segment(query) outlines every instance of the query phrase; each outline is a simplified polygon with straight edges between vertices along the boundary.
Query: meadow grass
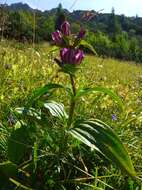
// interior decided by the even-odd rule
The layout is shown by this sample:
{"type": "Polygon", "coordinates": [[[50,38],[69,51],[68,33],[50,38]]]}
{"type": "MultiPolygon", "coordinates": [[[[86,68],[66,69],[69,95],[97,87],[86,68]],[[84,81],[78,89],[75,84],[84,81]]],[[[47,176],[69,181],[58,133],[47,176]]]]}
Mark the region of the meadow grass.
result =
{"type": "MultiPolygon", "coordinates": [[[[81,113],[79,117],[92,117],[98,118],[110,124],[114,128],[129,151],[129,152],[132,157],[136,170],[141,177],[142,175],[141,169],[142,165],[141,161],[142,157],[142,140],[141,142],[142,135],[141,131],[142,113],[142,65],[124,61],[116,60],[109,58],[96,57],[92,55],[87,55],[76,76],[77,84],[75,85],[82,87],[93,87],[97,86],[106,87],[116,92],[121,98],[125,109],[122,110],[112,101],[110,97],[99,94],[92,94],[82,98],[79,102],[76,108],[76,114],[81,113]],[[114,114],[115,116],[115,120],[111,119],[114,114]]],[[[34,47],[14,42],[1,42],[0,45],[0,122],[8,126],[8,120],[10,108],[13,108],[23,106],[30,93],[36,88],[44,85],[50,82],[59,83],[68,86],[69,84],[66,76],[58,71],[58,67],[52,58],[57,54],[50,52],[51,48],[48,43],[41,44],[34,47]]],[[[57,91],[54,97],[56,99],[68,106],[68,100],[66,94],[60,93],[57,91]]],[[[113,174],[113,167],[109,173],[109,174],[113,174]]],[[[113,184],[112,180],[110,184],[113,184]]]]}

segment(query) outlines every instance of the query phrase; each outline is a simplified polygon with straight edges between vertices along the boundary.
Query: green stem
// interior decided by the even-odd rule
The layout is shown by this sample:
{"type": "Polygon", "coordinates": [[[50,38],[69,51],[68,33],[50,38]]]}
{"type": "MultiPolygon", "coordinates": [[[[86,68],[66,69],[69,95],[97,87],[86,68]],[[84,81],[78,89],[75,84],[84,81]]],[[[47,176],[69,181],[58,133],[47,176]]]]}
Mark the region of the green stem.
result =
{"type": "Polygon", "coordinates": [[[73,93],[74,96],[76,96],[76,90],[75,83],[74,79],[72,75],[70,75],[71,82],[73,93]]]}
{"type": "Polygon", "coordinates": [[[75,98],[76,94],[76,90],[75,83],[74,79],[72,75],[70,75],[71,84],[72,86],[73,96],[71,100],[70,109],[69,113],[68,126],[70,126],[71,125],[74,113],[75,105],[76,104],[74,96],[75,98]]]}

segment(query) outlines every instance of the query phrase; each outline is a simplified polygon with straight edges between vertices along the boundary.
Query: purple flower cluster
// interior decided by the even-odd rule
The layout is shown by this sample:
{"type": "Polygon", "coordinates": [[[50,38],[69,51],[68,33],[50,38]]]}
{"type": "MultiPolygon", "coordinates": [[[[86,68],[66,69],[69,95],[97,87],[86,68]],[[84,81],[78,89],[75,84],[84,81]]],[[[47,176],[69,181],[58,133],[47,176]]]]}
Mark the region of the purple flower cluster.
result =
{"type": "MultiPolygon", "coordinates": [[[[80,64],[82,61],[84,57],[84,52],[78,48],[71,46],[67,47],[66,47],[60,50],[60,56],[62,64],[80,64]]],[[[71,29],[70,25],[66,20],[61,26],[61,31],[58,30],[52,33],[52,38],[55,43],[60,46],[61,44],[63,47],[64,43],[64,36],[67,37],[71,35],[71,29]]],[[[82,29],[81,30],[77,36],[78,37],[74,40],[80,40],[84,38],[86,31],[82,29]]]]}

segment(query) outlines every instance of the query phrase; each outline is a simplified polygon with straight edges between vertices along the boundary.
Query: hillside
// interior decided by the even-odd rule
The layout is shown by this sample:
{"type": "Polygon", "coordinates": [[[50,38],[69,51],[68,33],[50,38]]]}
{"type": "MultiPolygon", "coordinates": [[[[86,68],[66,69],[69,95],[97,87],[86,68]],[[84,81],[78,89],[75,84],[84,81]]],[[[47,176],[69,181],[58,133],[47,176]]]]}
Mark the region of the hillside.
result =
{"type": "Polygon", "coordinates": [[[84,28],[88,31],[87,40],[96,50],[98,54],[102,56],[113,57],[121,59],[130,60],[138,62],[142,62],[142,18],[137,16],[133,17],[127,17],[124,15],[116,15],[113,8],[111,14],[106,14],[98,13],[94,10],[90,11],[86,11],[78,10],[71,12],[60,7],[55,8],[51,10],[44,11],[36,10],[32,9],[29,5],[20,3],[16,3],[9,6],[7,5],[1,6],[0,13],[0,32],[1,38],[5,37],[6,38],[13,39],[13,38],[19,41],[26,42],[24,41],[31,42],[34,40],[34,42],[47,41],[51,41],[51,34],[55,29],[55,24],[57,20],[61,13],[65,15],[67,19],[72,25],[72,32],[75,33],[79,32],[80,28],[84,28]]]}
{"type": "MultiPolygon", "coordinates": [[[[96,31],[98,30],[108,32],[109,29],[108,24],[109,26],[109,21],[111,14],[106,14],[98,13],[94,10],[90,11],[78,10],[71,12],[67,11],[69,10],[64,10],[64,11],[69,18],[74,22],[76,22],[77,19],[79,23],[80,22],[83,21],[82,18],[84,14],[88,13],[89,16],[89,13],[93,15],[94,13],[94,17],[90,18],[86,23],[84,19],[83,25],[87,25],[91,30],[96,31]]],[[[132,17],[128,17],[124,15],[116,15],[117,18],[121,25],[123,31],[129,32],[133,32],[130,30],[134,30],[136,31],[132,31],[137,35],[138,35],[142,36],[142,18],[137,16],[137,15],[132,17]]],[[[47,18],[47,16],[51,15],[50,16],[56,15],[57,9],[58,8],[55,8],[51,10],[45,11],[35,10],[25,3],[26,4],[20,3],[16,3],[9,5],[5,5],[9,10],[10,11],[18,11],[22,10],[24,11],[28,11],[33,12],[31,11],[36,11],[43,16],[44,16],[47,18]]]]}

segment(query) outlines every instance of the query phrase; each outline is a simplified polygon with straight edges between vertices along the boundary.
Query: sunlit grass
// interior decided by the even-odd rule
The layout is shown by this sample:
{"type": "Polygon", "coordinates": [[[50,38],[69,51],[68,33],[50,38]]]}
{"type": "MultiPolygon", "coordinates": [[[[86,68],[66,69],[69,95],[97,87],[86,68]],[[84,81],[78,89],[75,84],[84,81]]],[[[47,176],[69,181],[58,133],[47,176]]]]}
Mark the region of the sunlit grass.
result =
{"type": "MultiPolygon", "coordinates": [[[[141,141],[142,135],[141,131],[142,113],[142,65],[138,65],[134,63],[117,60],[109,58],[105,59],[96,57],[92,55],[88,55],[81,66],[81,70],[76,74],[77,82],[76,86],[85,87],[89,86],[91,87],[100,86],[109,88],[116,92],[122,99],[124,106],[124,110],[122,110],[107,96],[96,94],[89,95],[89,96],[80,100],[76,108],[76,114],[79,112],[82,116],[95,117],[105,121],[110,124],[117,131],[130,153],[134,161],[134,164],[138,173],[142,175],[141,171],[142,163],[141,165],[142,145],[141,141]],[[112,121],[112,115],[116,115],[116,120],[112,121]]],[[[55,55],[50,53],[50,48],[49,44],[43,44],[36,46],[33,50],[33,46],[20,44],[13,42],[2,42],[0,45],[0,116],[0,122],[6,123],[10,108],[22,106],[30,93],[36,88],[44,85],[50,82],[58,83],[62,83],[65,85],[70,85],[66,83],[67,79],[62,73],[58,71],[58,67],[53,60],[55,55]]],[[[58,92],[57,93],[55,98],[58,99],[65,104],[68,104],[67,96],[58,92]]]]}

